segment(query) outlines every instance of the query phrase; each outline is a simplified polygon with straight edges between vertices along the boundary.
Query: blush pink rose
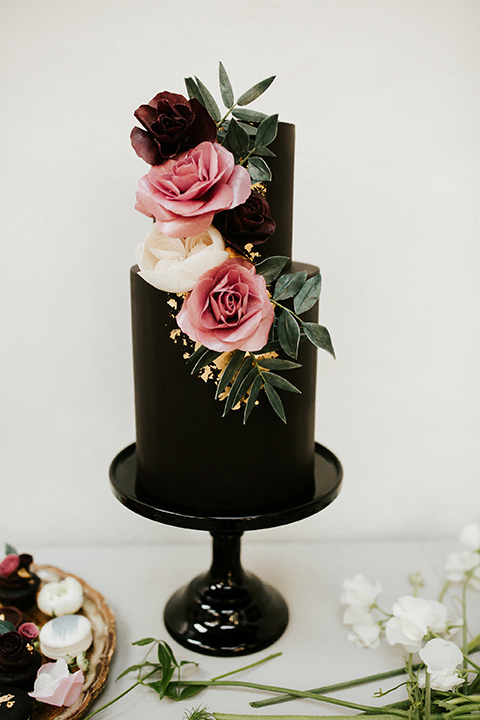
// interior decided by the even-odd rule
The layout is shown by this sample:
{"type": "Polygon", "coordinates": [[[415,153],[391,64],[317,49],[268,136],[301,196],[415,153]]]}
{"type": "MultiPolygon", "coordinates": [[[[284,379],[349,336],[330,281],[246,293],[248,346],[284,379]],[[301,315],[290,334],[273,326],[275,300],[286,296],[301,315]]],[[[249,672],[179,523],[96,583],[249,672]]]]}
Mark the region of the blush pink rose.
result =
{"type": "Polygon", "coordinates": [[[0,573],[3,577],[7,577],[11,575],[17,571],[20,566],[20,557],[15,554],[8,554],[3,560],[0,564],[0,573]]]}
{"type": "Polygon", "coordinates": [[[161,165],[152,167],[148,173],[138,183],[136,209],[148,216],[155,218],[159,230],[170,237],[184,237],[199,234],[211,225],[215,213],[243,204],[250,194],[250,175],[244,167],[235,164],[232,153],[217,143],[203,142],[194,148],[171,159],[161,165]]]}
{"type": "Polygon", "coordinates": [[[79,670],[70,675],[65,659],[61,658],[54,663],[49,663],[42,665],[38,672],[33,691],[28,694],[40,702],[58,707],[65,706],[69,707],[75,703],[81,695],[84,681],[83,671],[79,670]]]}
{"type": "Polygon", "coordinates": [[[192,291],[185,299],[180,312],[177,317],[177,323],[181,330],[194,340],[213,350],[222,352],[238,350],[251,351],[260,350],[267,342],[270,329],[274,320],[274,309],[269,298],[264,277],[256,274],[255,267],[246,260],[239,258],[232,258],[202,275],[192,291]]]}

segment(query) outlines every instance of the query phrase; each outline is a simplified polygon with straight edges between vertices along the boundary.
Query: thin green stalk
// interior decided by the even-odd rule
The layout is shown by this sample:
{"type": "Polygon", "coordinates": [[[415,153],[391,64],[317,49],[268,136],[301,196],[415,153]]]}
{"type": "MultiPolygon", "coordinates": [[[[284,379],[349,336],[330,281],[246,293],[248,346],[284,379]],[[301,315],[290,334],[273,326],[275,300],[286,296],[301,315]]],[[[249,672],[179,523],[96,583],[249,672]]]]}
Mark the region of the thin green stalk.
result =
{"type": "Polygon", "coordinates": [[[135,683],[123,692],[110,701],[95,710],[85,717],[83,720],[89,720],[98,713],[110,706],[116,702],[127,694],[136,687],[143,684],[146,679],[158,671],[158,667],[146,675],[142,678],[138,679],[135,683]]]}
{"type": "MultiPolygon", "coordinates": [[[[321,694],[358,686],[369,683],[379,681],[407,673],[404,667],[393,670],[362,677],[357,679],[311,689],[308,691],[314,693],[321,694]]],[[[251,702],[250,705],[255,708],[284,703],[294,699],[292,695],[287,694],[274,698],[270,698],[263,700],[251,702]]]]}
{"type": "Polygon", "coordinates": [[[425,673],[425,689],[424,712],[424,720],[430,720],[431,712],[431,693],[430,674],[427,670],[425,673]]]}
{"type": "Polygon", "coordinates": [[[222,126],[223,122],[227,119],[229,115],[233,110],[236,106],[237,104],[235,101],[234,104],[228,109],[226,113],[221,119],[221,120],[216,123],[216,127],[219,128],[222,126]]]}
{"type": "Polygon", "coordinates": [[[243,667],[215,677],[210,680],[217,681],[229,676],[236,674],[260,665],[264,663],[281,655],[281,651],[267,656],[267,657],[243,667]]]}
{"type": "Polygon", "coordinates": [[[303,322],[299,316],[292,311],[292,310],[271,298],[271,302],[282,309],[288,311],[294,318],[300,322],[303,322]]]}
{"type": "MultiPolygon", "coordinates": [[[[307,698],[325,702],[331,704],[349,708],[363,712],[374,714],[384,714],[384,710],[380,707],[363,705],[321,695],[307,691],[303,691],[281,687],[241,681],[182,681],[183,686],[222,687],[239,687],[270,692],[286,694],[301,698],[307,698]]],[[[399,710],[390,710],[389,713],[403,718],[407,717],[409,713],[399,710]]]]}

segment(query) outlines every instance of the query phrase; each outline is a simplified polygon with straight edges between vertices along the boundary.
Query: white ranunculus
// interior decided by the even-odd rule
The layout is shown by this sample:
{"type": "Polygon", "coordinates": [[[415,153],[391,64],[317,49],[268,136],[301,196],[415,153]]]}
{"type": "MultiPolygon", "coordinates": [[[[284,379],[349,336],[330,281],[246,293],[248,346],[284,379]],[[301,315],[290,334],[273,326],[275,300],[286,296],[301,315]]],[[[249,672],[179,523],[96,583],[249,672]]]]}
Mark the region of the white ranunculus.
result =
{"type": "Polygon", "coordinates": [[[447,557],[445,570],[447,579],[452,583],[465,582],[466,574],[473,571],[473,575],[470,581],[470,586],[480,591],[480,554],[472,550],[456,552],[450,553],[447,557]]]}
{"type": "Polygon", "coordinates": [[[347,637],[349,641],[360,647],[374,649],[380,646],[381,642],[380,637],[381,633],[381,629],[379,624],[372,621],[371,624],[357,624],[353,625],[347,637]]]}
{"type": "Polygon", "coordinates": [[[374,604],[382,589],[380,582],[372,583],[366,580],[362,574],[358,574],[354,579],[346,579],[343,584],[340,599],[341,604],[359,606],[368,608],[374,604]]]}
{"type": "Polygon", "coordinates": [[[37,607],[45,614],[51,616],[59,616],[77,613],[83,604],[83,588],[79,581],[69,575],[59,582],[49,582],[42,586],[37,597],[37,607]]]}
{"type": "Polygon", "coordinates": [[[471,523],[464,528],[459,537],[459,540],[469,548],[473,550],[480,550],[480,525],[475,523],[471,523]]]}
{"type": "Polygon", "coordinates": [[[223,263],[229,256],[222,237],[218,230],[212,226],[198,235],[181,238],[172,238],[159,231],[155,222],[145,242],[138,246],[136,252],[136,260],[140,269],[139,274],[146,281],[158,289],[166,292],[179,293],[189,292],[205,272],[223,263]]]}
{"type": "MultiPolygon", "coordinates": [[[[428,642],[419,652],[419,656],[426,666],[426,669],[431,676],[430,681],[431,687],[435,690],[448,691],[464,682],[464,679],[460,678],[456,669],[463,659],[462,653],[460,649],[455,643],[438,638],[434,638],[428,642]]],[[[425,673],[423,670],[419,675],[419,683],[421,687],[425,687],[425,673]]]]}
{"type": "Polygon", "coordinates": [[[447,627],[447,611],[441,603],[411,596],[403,596],[395,603],[392,610],[393,617],[388,620],[385,627],[386,638],[389,645],[401,644],[409,652],[417,652],[421,648],[423,640],[429,631],[444,632],[447,627]]]}

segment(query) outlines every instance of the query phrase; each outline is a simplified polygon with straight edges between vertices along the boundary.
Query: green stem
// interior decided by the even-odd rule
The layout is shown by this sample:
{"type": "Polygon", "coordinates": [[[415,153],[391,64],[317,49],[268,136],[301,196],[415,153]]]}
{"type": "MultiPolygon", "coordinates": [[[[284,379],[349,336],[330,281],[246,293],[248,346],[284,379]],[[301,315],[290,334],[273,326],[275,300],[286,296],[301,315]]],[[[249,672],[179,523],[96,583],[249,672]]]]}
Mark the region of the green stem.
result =
{"type": "Polygon", "coordinates": [[[251,149],[245,157],[240,160],[239,165],[243,166],[253,154],[255,152],[256,148],[255,147],[251,149]]]}
{"type": "MultiPolygon", "coordinates": [[[[369,713],[380,714],[384,714],[384,710],[380,707],[371,706],[358,704],[307,691],[302,691],[283,687],[238,681],[183,681],[182,686],[221,687],[240,687],[269,692],[286,694],[301,698],[307,698],[316,700],[369,713]]],[[[395,715],[404,718],[408,716],[408,713],[400,710],[389,710],[389,714],[395,715]]]]}
{"type": "Polygon", "coordinates": [[[95,710],[84,718],[82,720],[88,720],[94,716],[101,711],[105,709],[110,706],[123,697],[136,687],[142,684],[142,680],[138,680],[138,681],[112,700],[95,710]]]}
{"type": "Polygon", "coordinates": [[[282,653],[278,652],[270,655],[263,659],[248,665],[213,678],[210,680],[215,682],[224,678],[244,671],[260,665],[275,658],[280,656],[282,653]]]}
{"type": "Polygon", "coordinates": [[[271,298],[271,302],[278,307],[289,312],[292,316],[296,318],[300,323],[303,322],[299,316],[292,311],[292,310],[271,298]]]}
{"type": "Polygon", "coordinates": [[[228,109],[226,113],[221,119],[221,120],[216,123],[216,127],[219,128],[222,126],[223,122],[227,119],[229,115],[233,110],[236,106],[237,104],[235,101],[234,104],[228,109]]]}
{"type": "Polygon", "coordinates": [[[451,582],[447,580],[443,586],[439,596],[438,598],[439,602],[442,602],[445,595],[447,591],[451,584],[451,582]]]}
{"type": "Polygon", "coordinates": [[[431,695],[430,674],[428,671],[425,671],[425,687],[424,716],[424,720],[430,720],[431,712],[431,695]]]}
{"type": "MultiPolygon", "coordinates": [[[[357,679],[311,689],[309,692],[323,694],[334,691],[341,690],[383,680],[401,675],[407,673],[404,667],[393,670],[362,677],[357,679]]],[[[295,698],[288,694],[271,699],[271,698],[250,703],[251,706],[257,708],[287,702],[295,698]]],[[[414,668],[418,668],[417,664],[414,668]]]]}

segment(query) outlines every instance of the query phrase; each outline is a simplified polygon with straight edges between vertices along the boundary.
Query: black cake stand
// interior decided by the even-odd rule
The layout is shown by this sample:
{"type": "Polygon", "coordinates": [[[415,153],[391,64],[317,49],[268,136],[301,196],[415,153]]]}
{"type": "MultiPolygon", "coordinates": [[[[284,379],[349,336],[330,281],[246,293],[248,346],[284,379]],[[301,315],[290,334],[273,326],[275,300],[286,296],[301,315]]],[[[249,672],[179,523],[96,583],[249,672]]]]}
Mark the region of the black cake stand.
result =
{"type": "Polygon", "coordinates": [[[165,503],[143,489],[137,482],[135,444],[128,446],[115,457],[110,468],[110,479],[114,494],[121,503],[138,514],[161,523],[186,528],[209,531],[213,539],[213,557],[210,569],[192,580],[188,585],[175,592],[166,605],[164,615],[165,626],[172,637],[180,644],[194,651],[208,655],[231,656],[252,653],[268,647],[282,635],[288,623],[288,607],[279,592],[242,567],[240,559],[240,544],[243,531],[275,527],[301,520],[318,512],[331,503],[339,493],[343,472],[339,460],[327,448],[315,443],[315,481],[311,492],[294,505],[268,508],[259,513],[242,516],[223,516],[218,513],[201,513],[195,509],[165,503]]]}

